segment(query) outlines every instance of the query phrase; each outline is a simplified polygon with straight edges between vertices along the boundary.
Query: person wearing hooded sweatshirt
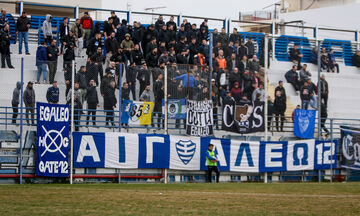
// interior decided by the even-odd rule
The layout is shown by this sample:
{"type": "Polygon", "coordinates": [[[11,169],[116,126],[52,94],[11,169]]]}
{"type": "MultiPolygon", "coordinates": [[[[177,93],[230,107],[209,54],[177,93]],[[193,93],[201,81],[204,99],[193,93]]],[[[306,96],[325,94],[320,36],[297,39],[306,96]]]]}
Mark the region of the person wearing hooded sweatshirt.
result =
{"type": "Polygon", "coordinates": [[[18,110],[19,100],[20,102],[19,98],[21,89],[21,82],[17,82],[16,84],[16,88],[13,90],[12,103],[13,112],[12,119],[12,123],[15,124],[16,124],[16,120],[18,115],[18,110]]]}
{"type": "Polygon", "coordinates": [[[47,74],[47,50],[45,41],[42,41],[40,46],[38,48],[36,53],[36,57],[37,75],[37,83],[41,82],[40,81],[41,73],[43,73],[43,77],[44,83],[46,82],[47,74]]]}
{"type": "Polygon", "coordinates": [[[53,36],[52,29],[52,23],[51,25],[52,16],[49,14],[46,15],[46,19],[43,23],[42,28],[45,41],[45,42],[50,44],[52,40],[53,36]]]}
{"type": "Polygon", "coordinates": [[[132,40],[131,39],[130,34],[127,33],[125,36],[125,38],[121,43],[120,47],[123,49],[124,59],[125,65],[128,65],[127,62],[130,61],[130,65],[132,61],[133,63],[133,59],[131,53],[133,49],[134,51],[134,44],[132,40]]]}
{"type": "Polygon", "coordinates": [[[35,92],[33,88],[33,84],[32,82],[28,82],[27,86],[23,94],[23,99],[26,109],[26,118],[27,124],[30,124],[30,120],[28,112],[29,113],[31,113],[31,121],[34,126],[34,118],[35,100],[35,92]]]}

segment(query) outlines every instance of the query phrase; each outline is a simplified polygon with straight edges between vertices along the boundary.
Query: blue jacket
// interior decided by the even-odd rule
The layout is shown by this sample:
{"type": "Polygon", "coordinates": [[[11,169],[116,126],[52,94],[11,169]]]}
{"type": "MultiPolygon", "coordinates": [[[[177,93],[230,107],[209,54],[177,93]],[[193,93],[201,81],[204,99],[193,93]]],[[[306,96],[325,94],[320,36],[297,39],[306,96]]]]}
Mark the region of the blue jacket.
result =
{"type": "Polygon", "coordinates": [[[39,46],[36,53],[36,66],[40,66],[42,64],[46,64],[47,62],[47,48],[42,46],[39,46]]]}
{"type": "Polygon", "coordinates": [[[52,86],[48,88],[46,96],[48,102],[51,103],[58,103],[59,101],[59,88],[55,88],[52,86]]]}
{"type": "Polygon", "coordinates": [[[182,80],[183,82],[183,87],[185,88],[189,87],[192,88],[197,86],[197,82],[193,76],[189,76],[186,72],[186,74],[184,74],[174,78],[176,80],[182,80]]]}

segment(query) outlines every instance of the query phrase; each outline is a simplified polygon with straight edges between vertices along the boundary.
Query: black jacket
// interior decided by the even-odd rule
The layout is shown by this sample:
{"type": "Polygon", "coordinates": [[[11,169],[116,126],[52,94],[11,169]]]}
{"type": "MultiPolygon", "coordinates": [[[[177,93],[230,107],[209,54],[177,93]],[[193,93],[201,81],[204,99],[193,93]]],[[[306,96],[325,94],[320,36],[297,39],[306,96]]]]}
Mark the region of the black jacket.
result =
{"type": "Polygon", "coordinates": [[[115,107],[117,103],[117,100],[115,96],[115,89],[109,86],[107,86],[104,90],[104,109],[107,110],[113,110],[113,107],[115,107]]]}
{"type": "Polygon", "coordinates": [[[133,84],[136,83],[137,67],[133,67],[131,66],[127,68],[126,73],[126,79],[127,83],[131,83],[130,82],[133,84]]]}
{"type": "Polygon", "coordinates": [[[75,78],[75,82],[78,82],[79,84],[79,88],[82,89],[86,89],[88,85],[87,79],[86,76],[86,72],[82,72],[79,70],[76,74],[75,78]]]}
{"type": "Polygon", "coordinates": [[[303,102],[303,100],[310,101],[311,97],[311,93],[309,87],[303,86],[301,89],[300,93],[300,97],[303,102]]]}
{"type": "Polygon", "coordinates": [[[27,25],[31,23],[30,22],[29,18],[21,16],[20,16],[17,21],[15,27],[16,31],[21,32],[27,32],[28,30],[28,29],[27,25]]]}
{"type": "Polygon", "coordinates": [[[68,63],[68,64],[72,62],[74,59],[75,61],[75,56],[74,49],[73,49],[69,47],[70,48],[67,48],[63,57],[64,63],[68,63]]]}
{"type": "Polygon", "coordinates": [[[107,39],[106,39],[105,43],[106,51],[109,52],[111,51],[114,55],[115,52],[117,52],[119,45],[119,44],[116,39],[112,40],[113,39],[109,38],[107,39]]]}
{"type": "Polygon", "coordinates": [[[285,112],[286,110],[286,99],[285,101],[283,97],[275,97],[274,104],[274,113],[276,114],[280,114],[285,112]]]}
{"type": "Polygon", "coordinates": [[[51,45],[47,47],[47,55],[48,61],[52,61],[53,62],[57,61],[58,56],[59,52],[59,48],[56,46],[51,46],[51,45]],[[51,57],[49,57],[49,54],[51,54],[51,57]]]}
{"type": "Polygon", "coordinates": [[[97,104],[99,103],[97,91],[96,86],[89,86],[87,89],[87,91],[85,97],[88,104],[97,104]]]}
{"type": "Polygon", "coordinates": [[[141,65],[141,62],[143,58],[143,55],[141,51],[139,50],[132,50],[131,53],[133,59],[133,63],[134,61],[136,65],[141,65]]]}

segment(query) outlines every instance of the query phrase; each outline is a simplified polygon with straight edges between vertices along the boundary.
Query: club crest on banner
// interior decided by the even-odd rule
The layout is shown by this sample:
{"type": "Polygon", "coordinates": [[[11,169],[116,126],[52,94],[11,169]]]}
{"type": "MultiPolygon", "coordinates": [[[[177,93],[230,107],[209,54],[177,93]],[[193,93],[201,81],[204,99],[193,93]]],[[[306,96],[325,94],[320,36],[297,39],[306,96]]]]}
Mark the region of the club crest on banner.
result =
{"type": "Polygon", "coordinates": [[[235,108],[235,114],[236,118],[235,118],[239,125],[240,126],[244,127],[249,128],[249,118],[251,115],[253,111],[253,107],[248,105],[249,104],[244,104],[246,105],[236,105],[235,108]]]}
{"type": "Polygon", "coordinates": [[[173,102],[169,102],[168,107],[168,113],[169,117],[174,118],[177,114],[181,113],[181,108],[180,101],[171,101],[173,102]]]}
{"type": "Polygon", "coordinates": [[[315,124],[316,110],[312,110],[296,109],[294,113],[294,135],[301,138],[305,138],[309,139],[314,137],[315,124]]]}
{"type": "Polygon", "coordinates": [[[302,112],[300,110],[299,120],[298,122],[301,133],[303,133],[308,129],[310,121],[309,122],[309,118],[310,118],[312,113],[302,112]]]}
{"type": "Polygon", "coordinates": [[[185,140],[180,140],[180,141],[176,143],[176,150],[179,157],[182,162],[186,165],[191,161],[196,151],[196,143],[195,143],[190,140],[184,141],[185,140]]]}

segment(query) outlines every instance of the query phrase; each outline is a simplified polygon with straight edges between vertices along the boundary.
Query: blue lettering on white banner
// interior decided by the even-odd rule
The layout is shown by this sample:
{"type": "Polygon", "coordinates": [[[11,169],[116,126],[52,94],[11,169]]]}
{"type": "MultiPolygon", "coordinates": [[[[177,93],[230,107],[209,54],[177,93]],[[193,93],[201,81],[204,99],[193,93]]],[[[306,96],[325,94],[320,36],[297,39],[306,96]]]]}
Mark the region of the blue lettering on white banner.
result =
{"type": "Polygon", "coordinates": [[[78,132],[74,134],[74,167],[95,167],[129,169],[138,169],[149,168],[164,169],[187,170],[207,170],[205,156],[209,143],[213,144],[218,160],[218,166],[221,171],[246,172],[252,173],[325,169],[329,169],[331,161],[333,161],[333,168],[336,168],[337,161],[336,156],[337,141],[333,142],[331,148],[331,142],[322,142],[313,140],[284,141],[276,142],[249,142],[209,137],[198,137],[152,134],[133,134],[112,132],[102,133],[80,133],[78,132]]]}

